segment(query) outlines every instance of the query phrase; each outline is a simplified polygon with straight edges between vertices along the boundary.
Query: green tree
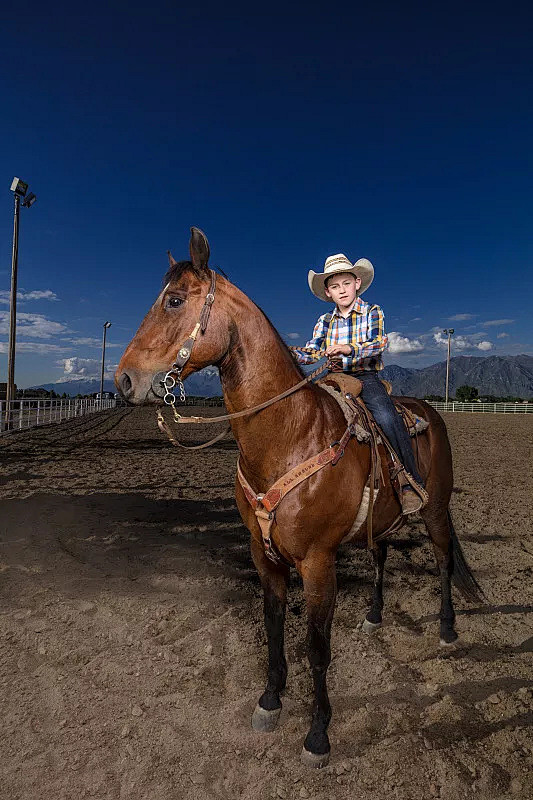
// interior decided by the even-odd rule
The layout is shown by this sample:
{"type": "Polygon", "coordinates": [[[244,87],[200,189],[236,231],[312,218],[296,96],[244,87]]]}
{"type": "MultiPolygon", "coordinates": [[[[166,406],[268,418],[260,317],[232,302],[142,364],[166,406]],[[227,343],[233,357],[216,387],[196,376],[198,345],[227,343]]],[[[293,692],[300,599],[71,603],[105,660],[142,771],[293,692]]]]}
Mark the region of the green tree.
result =
{"type": "Polygon", "coordinates": [[[467,385],[463,385],[458,387],[456,391],[456,400],[460,402],[470,402],[478,398],[478,392],[477,388],[467,385]]]}

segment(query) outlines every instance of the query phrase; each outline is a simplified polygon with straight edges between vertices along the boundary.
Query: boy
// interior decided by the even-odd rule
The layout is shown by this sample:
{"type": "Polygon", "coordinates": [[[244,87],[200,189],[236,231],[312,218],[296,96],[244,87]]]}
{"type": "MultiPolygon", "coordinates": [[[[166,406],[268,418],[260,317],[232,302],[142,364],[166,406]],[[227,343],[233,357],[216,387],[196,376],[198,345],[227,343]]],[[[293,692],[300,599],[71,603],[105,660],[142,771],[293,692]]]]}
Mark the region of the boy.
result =
{"type": "Polygon", "coordinates": [[[373,283],[374,269],[369,259],[361,258],[353,265],[343,253],[326,258],[323,272],[319,273],[310,270],[308,274],[309,287],[316,296],[325,301],[332,300],[336,309],[321,316],[315,326],[312,339],[302,348],[291,348],[292,353],[299,364],[308,364],[326,356],[330,358],[341,357],[343,371],[356,376],[363,384],[361,397],[388,439],[405,468],[421,488],[421,497],[409,485],[402,490],[402,510],[404,514],[413,513],[425,505],[424,483],[418,472],[412,449],[409,435],[402,420],[378,375],[383,368],[382,354],[389,342],[384,330],[384,315],[379,305],[371,305],[361,300],[360,295],[373,283]]]}

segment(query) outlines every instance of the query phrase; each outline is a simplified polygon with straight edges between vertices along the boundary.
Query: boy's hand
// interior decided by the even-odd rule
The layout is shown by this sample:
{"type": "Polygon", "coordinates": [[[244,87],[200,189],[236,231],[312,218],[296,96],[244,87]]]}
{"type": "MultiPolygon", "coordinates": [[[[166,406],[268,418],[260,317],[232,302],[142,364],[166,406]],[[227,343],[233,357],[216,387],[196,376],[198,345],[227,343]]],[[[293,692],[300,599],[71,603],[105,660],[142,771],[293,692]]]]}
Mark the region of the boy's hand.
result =
{"type": "Polygon", "coordinates": [[[329,346],[326,350],[326,355],[331,357],[332,356],[342,355],[346,356],[350,356],[352,352],[350,345],[345,345],[340,344],[336,345],[329,346]]]}

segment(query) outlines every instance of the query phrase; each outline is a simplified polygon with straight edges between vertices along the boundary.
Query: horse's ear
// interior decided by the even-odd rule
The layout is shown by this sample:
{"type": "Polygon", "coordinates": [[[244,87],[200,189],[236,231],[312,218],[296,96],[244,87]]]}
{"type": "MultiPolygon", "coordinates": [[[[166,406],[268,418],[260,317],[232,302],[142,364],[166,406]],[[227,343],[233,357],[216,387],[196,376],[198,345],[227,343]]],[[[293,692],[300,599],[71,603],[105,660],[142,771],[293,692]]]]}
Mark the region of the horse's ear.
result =
{"type": "Polygon", "coordinates": [[[210,250],[207,238],[201,230],[195,227],[191,227],[190,252],[190,257],[193,264],[198,270],[207,270],[210,254],[210,250]]]}
{"type": "Polygon", "coordinates": [[[173,257],[170,250],[168,250],[167,253],[169,264],[170,267],[174,267],[177,263],[173,257]]]}

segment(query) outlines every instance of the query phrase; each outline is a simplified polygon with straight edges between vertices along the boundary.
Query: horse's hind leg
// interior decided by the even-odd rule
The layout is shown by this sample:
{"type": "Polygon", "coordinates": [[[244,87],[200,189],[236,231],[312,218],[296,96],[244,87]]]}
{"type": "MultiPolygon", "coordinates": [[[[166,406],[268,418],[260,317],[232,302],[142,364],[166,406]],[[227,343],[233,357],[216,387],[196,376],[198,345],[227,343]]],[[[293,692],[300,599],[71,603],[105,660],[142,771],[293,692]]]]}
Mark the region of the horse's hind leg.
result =
{"type": "Polygon", "coordinates": [[[383,580],[384,570],[387,554],[387,543],[383,541],[375,544],[372,551],[374,566],[374,585],[371,606],[362,625],[363,632],[370,634],[382,626],[383,593],[383,580]]]}
{"type": "Polygon", "coordinates": [[[440,628],[440,645],[450,645],[459,637],[454,629],[455,617],[451,592],[451,582],[453,571],[453,548],[452,535],[448,522],[447,509],[440,507],[436,510],[429,505],[420,512],[431,540],[440,572],[441,587],[440,628]]]}
{"type": "Polygon", "coordinates": [[[273,731],[277,724],[282,707],[280,694],[285,687],[287,672],[287,665],[284,653],[284,629],[289,568],[283,565],[277,565],[267,559],[262,545],[252,539],[252,556],[259,574],[264,594],[264,616],[268,647],[268,670],[267,685],[252,715],[252,726],[254,730],[264,732],[273,731]]]}

